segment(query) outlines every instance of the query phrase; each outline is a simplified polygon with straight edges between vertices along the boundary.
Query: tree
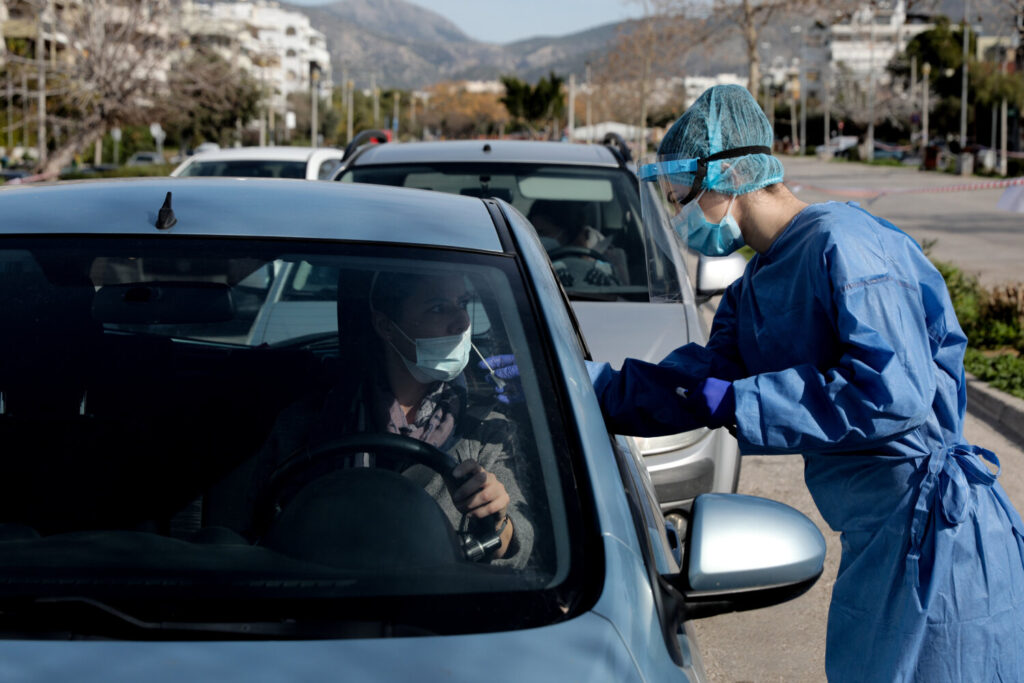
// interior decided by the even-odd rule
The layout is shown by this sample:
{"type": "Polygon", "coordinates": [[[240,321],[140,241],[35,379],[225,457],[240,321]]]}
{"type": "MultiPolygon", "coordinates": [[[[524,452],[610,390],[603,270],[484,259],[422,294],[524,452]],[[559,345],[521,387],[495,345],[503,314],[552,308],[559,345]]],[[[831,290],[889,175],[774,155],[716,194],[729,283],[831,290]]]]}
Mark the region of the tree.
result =
{"type": "Polygon", "coordinates": [[[453,82],[440,82],[427,89],[429,105],[420,117],[422,124],[447,138],[467,138],[483,135],[494,135],[509,122],[509,113],[496,94],[470,92],[461,84],[453,82]]]}
{"type": "Polygon", "coordinates": [[[546,136],[555,139],[560,135],[561,128],[558,124],[565,113],[566,103],[563,78],[550,71],[548,78],[542,77],[534,87],[513,76],[501,76],[506,93],[499,100],[505,107],[514,122],[526,127],[533,138],[538,136],[537,128],[549,125],[546,136]]]}
{"type": "Polygon", "coordinates": [[[258,115],[261,93],[259,84],[244,72],[233,68],[212,50],[198,47],[184,63],[169,74],[168,91],[157,101],[152,113],[165,124],[168,130],[176,131],[183,145],[193,146],[203,141],[212,141],[227,145],[238,120],[250,120],[258,115]]]}
{"type": "MultiPolygon", "coordinates": [[[[92,0],[87,3],[65,5],[55,16],[56,32],[67,36],[65,51],[47,73],[47,90],[61,116],[49,116],[49,122],[59,124],[65,134],[53,150],[40,171],[54,175],[72,160],[75,154],[101,138],[111,126],[144,122],[167,87],[172,55],[180,48],[181,40],[171,30],[170,0],[151,0],[147,2],[119,2],[115,0],[92,0]]],[[[37,0],[41,14],[46,2],[37,0]]]]}

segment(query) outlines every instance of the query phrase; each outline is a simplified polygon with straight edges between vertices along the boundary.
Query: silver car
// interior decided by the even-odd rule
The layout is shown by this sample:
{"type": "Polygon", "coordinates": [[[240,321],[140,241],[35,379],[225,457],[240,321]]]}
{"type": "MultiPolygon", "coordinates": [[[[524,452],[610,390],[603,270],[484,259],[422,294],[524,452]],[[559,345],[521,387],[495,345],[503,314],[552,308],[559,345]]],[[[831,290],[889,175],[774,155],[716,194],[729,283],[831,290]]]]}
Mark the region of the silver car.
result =
{"type": "MultiPolygon", "coordinates": [[[[577,145],[561,143],[500,140],[475,140],[366,145],[351,153],[335,175],[335,180],[419,188],[468,196],[500,198],[519,210],[536,229],[571,303],[594,359],[618,367],[626,356],[656,362],[684,343],[705,343],[709,330],[697,306],[718,294],[743,271],[743,257],[712,259],[679,249],[667,221],[645,226],[641,219],[641,191],[650,191],[638,183],[625,147],[613,144],[577,145]]],[[[736,441],[727,431],[699,429],[664,437],[635,439],[652,477],[662,508],[669,515],[684,511],[690,500],[702,492],[735,492],[741,463],[736,441]]]]}
{"type": "Polygon", "coordinates": [[[449,680],[705,681],[692,619],[779,603],[805,592],[822,572],[825,542],[813,523],[799,512],[770,500],[727,493],[697,496],[685,537],[661,515],[645,468],[631,441],[607,433],[585,368],[583,340],[543,248],[529,223],[502,201],[392,188],[285,180],[163,177],[0,188],[0,500],[0,659],[5,680],[20,681],[449,680]],[[448,379],[430,383],[435,409],[417,424],[452,430],[434,446],[427,431],[416,437],[385,428],[397,424],[387,342],[405,304],[413,299],[415,315],[456,319],[474,351],[448,379]],[[448,485],[456,458],[481,461],[510,494],[505,520],[453,516],[448,485]],[[502,405],[476,356],[512,351],[520,364],[526,401],[502,405]],[[297,323],[291,332],[277,326],[273,342],[253,329],[272,306],[297,323]]]}

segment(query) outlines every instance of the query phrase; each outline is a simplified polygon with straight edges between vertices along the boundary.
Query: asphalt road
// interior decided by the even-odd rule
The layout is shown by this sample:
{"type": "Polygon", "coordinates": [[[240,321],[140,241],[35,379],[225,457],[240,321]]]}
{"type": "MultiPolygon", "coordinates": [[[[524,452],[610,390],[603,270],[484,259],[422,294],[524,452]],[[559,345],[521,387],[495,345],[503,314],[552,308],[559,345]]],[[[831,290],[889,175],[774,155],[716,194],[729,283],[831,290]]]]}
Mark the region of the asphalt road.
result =
{"type": "MultiPolygon", "coordinates": [[[[765,609],[719,616],[694,623],[708,678],[714,683],[755,682],[824,682],[825,630],[828,606],[840,556],[838,535],[829,529],[819,515],[803,481],[802,458],[795,456],[747,456],[742,463],[739,492],[782,501],[810,516],[826,536],[827,554],[823,575],[808,593],[793,601],[765,609]]],[[[1024,279],[1019,267],[1024,261],[1024,216],[1003,212],[995,208],[1001,190],[985,190],[972,192],[912,193],[884,196],[871,203],[858,199],[865,208],[894,222],[917,239],[938,239],[931,255],[954,263],[979,277],[985,285],[1024,279]]],[[[807,201],[846,200],[853,197],[813,190],[809,186],[847,192],[857,188],[888,189],[950,186],[979,180],[891,167],[875,167],[850,163],[824,163],[813,160],[784,159],[789,185],[805,185],[798,194],[807,201]]],[[[1024,510],[1024,444],[1014,443],[969,411],[965,426],[966,440],[997,452],[1003,466],[1000,481],[1019,510],[1024,510]]]]}
{"type": "Polygon", "coordinates": [[[978,275],[983,285],[990,286],[1001,283],[1024,281],[1024,214],[1008,212],[995,208],[1003,189],[977,189],[965,191],[945,191],[949,188],[995,180],[991,178],[963,177],[943,173],[923,172],[911,167],[879,166],[847,162],[823,162],[812,158],[784,157],[785,182],[804,201],[857,201],[866,209],[892,222],[919,241],[936,240],[929,253],[935,258],[954,263],[968,273],[978,275]]]}

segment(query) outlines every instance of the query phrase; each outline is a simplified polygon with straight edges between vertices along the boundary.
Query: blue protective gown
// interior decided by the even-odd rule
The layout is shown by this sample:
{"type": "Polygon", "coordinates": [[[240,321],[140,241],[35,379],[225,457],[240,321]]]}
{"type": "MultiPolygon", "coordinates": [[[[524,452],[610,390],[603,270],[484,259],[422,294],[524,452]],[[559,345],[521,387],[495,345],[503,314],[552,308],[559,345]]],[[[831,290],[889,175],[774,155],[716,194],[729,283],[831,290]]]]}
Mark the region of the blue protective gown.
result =
{"type": "Polygon", "coordinates": [[[941,276],[910,237],[856,206],[832,202],[805,207],[764,254],[753,257],[743,275],[724,293],[706,347],[692,344],[679,348],[658,365],[628,359],[620,372],[603,371],[594,381],[609,427],[618,433],[653,436],[700,426],[675,387],[693,388],[707,375],[734,381],[737,435],[742,454],[803,453],[806,484],[827,524],[841,534],[842,557],[828,618],[826,673],[831,681],[1024,681],[1024,524],[984,460],[999,465],[992,452],[964,443],[962,429],[966,400],[962,360],[966,343],[941,276]]]}

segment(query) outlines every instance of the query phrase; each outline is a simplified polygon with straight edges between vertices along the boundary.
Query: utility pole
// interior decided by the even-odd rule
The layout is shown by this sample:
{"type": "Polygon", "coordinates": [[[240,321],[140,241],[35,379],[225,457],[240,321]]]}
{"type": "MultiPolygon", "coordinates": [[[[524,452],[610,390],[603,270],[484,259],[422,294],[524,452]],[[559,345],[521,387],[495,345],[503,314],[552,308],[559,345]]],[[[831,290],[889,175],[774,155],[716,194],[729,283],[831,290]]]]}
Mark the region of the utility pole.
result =
{"type": "Polygon", "coordinates": [[[925,160],[929,143],[929,100],[930,82],[929,78],[931,70],[931,63],[925,62],[922,67],[923,104],[922,111],[922,160],[925,160]]]}
{"type": "Polygon", "coordinates": [[[593,142],[593,133],[591,113],[591,102],[592,98],[591,81],[591,63],[587,61],[585,62],[586,94],[587,92],[586,109],[587,143],[590,144],[593,142]]]}
{"type": "Polygon", "coordinates": [[[398,141],[399,127],[400,101],[400,93],[396,89],[393,93],[393,107],[392,128],[393,140],[398,141]]]}
{"type": "Polygon", "coordinates": [[[875,80],[874,49],[875,25],[874,12],[872,11],[869,18],[870,24],[869,49],[869,72],[868,95],[868,128],[866,138],[866,148],[865,152],[867,161],[872,161],[874,154],[874,131],[875,109],[875,80]]]}
{"type": "Polygon", "coordinates": [[[22,135],[21,146],[27,150],[29,143],[29,123],[30,119],[29,108],[29,96],[27,76],[27,62],[21,70],[21,91],[22,113],[22,135]]]}
{"type": "Polygon", "coordinates": [[[12,122],[13,118],[13,87],[12,76],[8,70],[6,82],[6,104],[7,142],[6,146],[8,154],[13,154],[13,136],[14,126],[12,122]]]}
{"type": "Polygon", "coordinates": [[[37,24],[36,58],[38,70],[37,81],[37,111],[38,117],[37,140],[37,162],[40,167],[46,162],[46,107],[45,42],[43,32],[43,9],[40,8],[37,24]]]}
{"type": "Polygon", "coordinates": [[[568,138],[569,142],[573,142],[575,125],[575,107],[576,87],[575,74],[570,74],[569,87],[568,119],[567,123],[568,133],[568,138]]]}
{"type": "Polygon", "coordinates": [[[319,140],[318,129],[318,105],[319,95],[318,91],[319,75],[319,67],[313,62],[310,71],[311,112],[311,146],[315,148],[318,147],[319,140]]]}
{"type": "Polygon", "coordinates": [[[963,53],[961,99],[960,134],[959,138],[961,151],[960,156],[960,175],[967,175],[972,169],[968,167],[966,150],[967,140],[967,104],[968,82],[969,30],[968,17],[969,0],[964,0],[963,39],[963,53]]]}
{"type": "Polygon", "coordinates": [[[346,84],[347,96],[348,101],[347,110],[346,143],[346,144],[352,141],[353,137],[353,104],[354,106],[353,95],[354,83],[352,80],[348,80],[346,84]]]}
{"type": "Polygon", "coordinates": [[[372,113],[373,128],[380,128],[379,119],[379,91],[376,84],[376,75],[374,72],[371,76],[372,113]]]}

